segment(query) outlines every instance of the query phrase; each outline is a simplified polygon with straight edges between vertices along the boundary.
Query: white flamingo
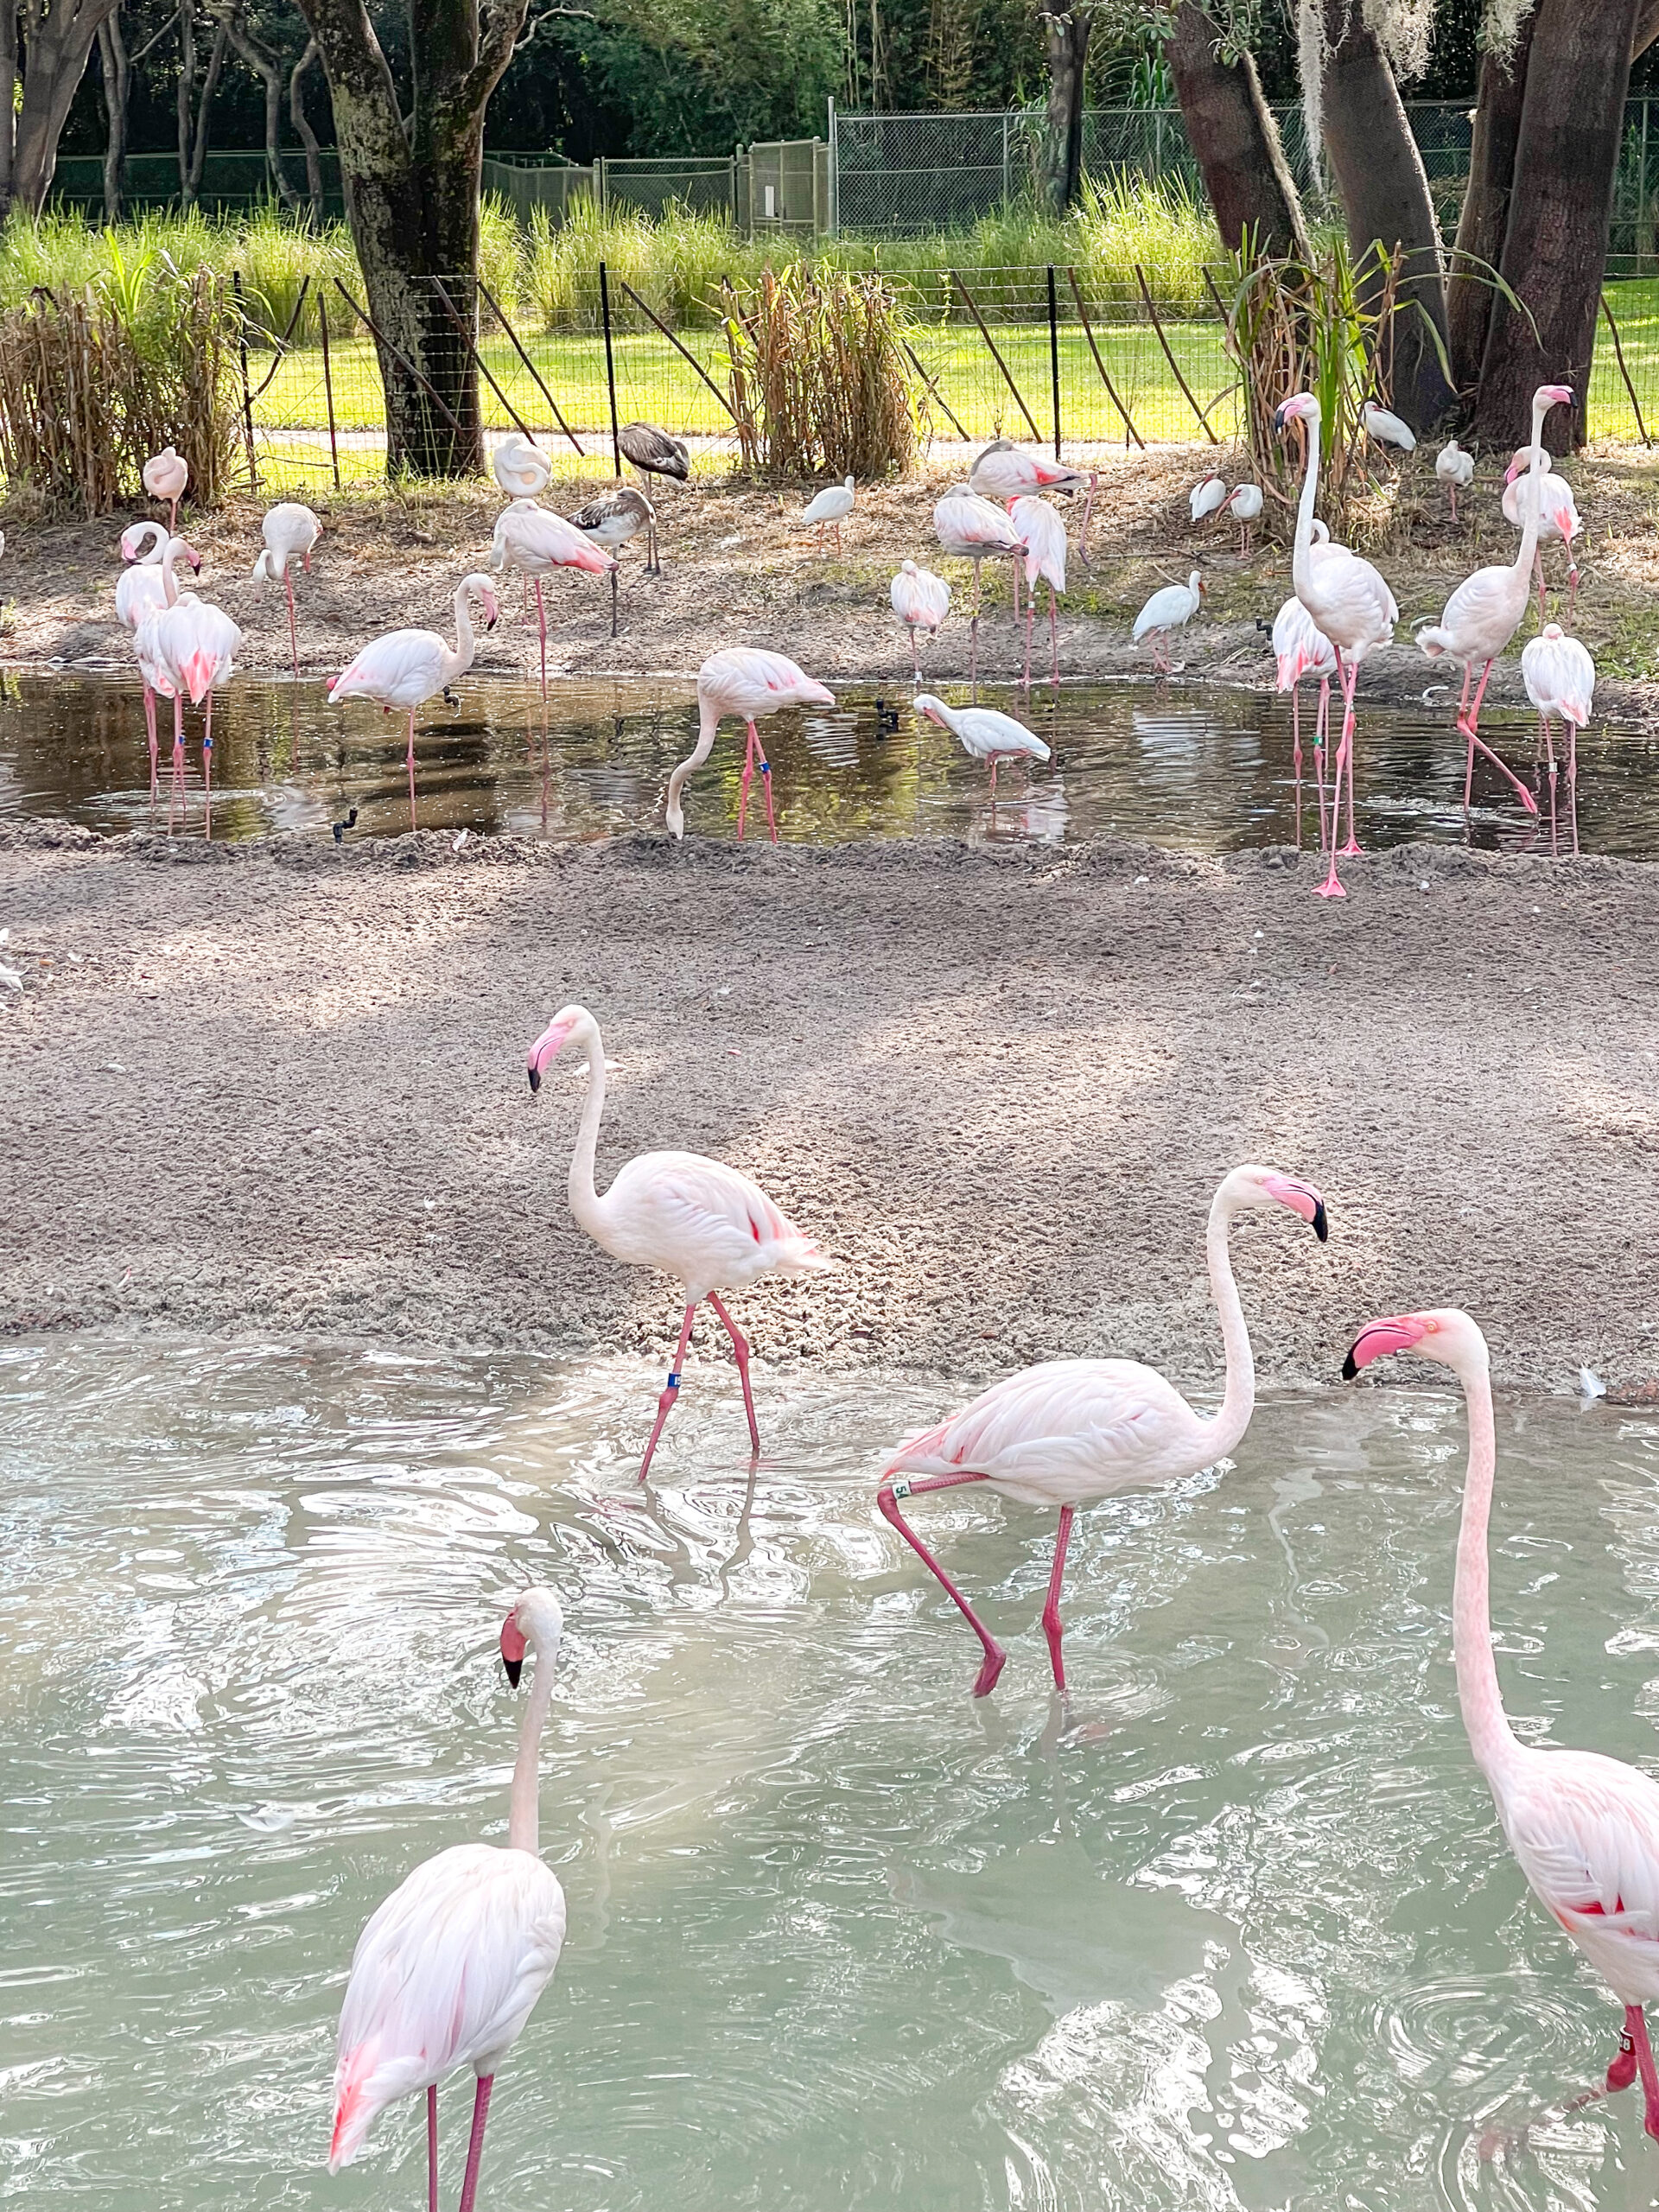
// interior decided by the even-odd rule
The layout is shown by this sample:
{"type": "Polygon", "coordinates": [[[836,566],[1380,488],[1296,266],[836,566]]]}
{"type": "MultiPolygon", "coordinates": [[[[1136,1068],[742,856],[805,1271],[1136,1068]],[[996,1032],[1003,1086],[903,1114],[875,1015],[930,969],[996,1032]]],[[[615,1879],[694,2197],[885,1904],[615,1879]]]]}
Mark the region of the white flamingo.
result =
{"type": "Polygon", "coordinates": [[[146,461],[141,472],[143,486],[152,497],[169,503],[168,536],[176,534],[177,506],[188,482],[189,472],[188,461],[169,444],[159,454],[146,461]]]}
{"type": "Polygon", "coordinates": [[[546,487],[551,474],[551,463],[547,454],[522,432],[516,429],[493,448],[491,457],[492,471],[499,486],[512,499],[536,499],[546,487]]]}
{"type": "Polygon", "coordinates": [[[1005,511],[964,484],[951,488],[935,504],[932,518],[936,537],[945,555],[968,559],[974,568],[974,594],[970,623],[970,688],[977,697],[977,638],[981,598],[981,565],[985,558],[1007,558],[1014,562],[1016,615],[1018,597],[1018,564],[1024,555],[1024,543],[1017,527],[1005,511]]]}
{"type": "Polygon", "coordinates": [[[314,512],[302,503],[283,502],[268,510],[262,520],[264,548],[254,566],[251,577],[257,582],[281,582],[286,594],[289,627],[293,676],[299,677],[295,602],[289,564],[297,557],[308,575],[312,550],[321,534],[321,524],[314,512]]]}
{"type": "Polygon", "coordinates": [[[976,494],[1009,505],[1021,497],[1050,493],[1085,496],[1080,531],[1079,558],[1088,566],[1087,540],[1099,472],[1078,470],[1056,460],[1023,451],[1006,438],[999,438],[982,451],[974,462],[969,479],[969,488],[976,494]]]}
{"type": "Polygon", "coordinates": [[[515,499],[499,516],[493,536],[491,569],[497,573],[510,566],[533,581],[540,637],[540,689],[544,704],[547,698],[546,645],[547,629],[542,579],[558,569],[570,569],[594,575],[611,575],[617,566],[613,557],[569,522],[527,499],[515,499]]]}
{"type": "Polygon", "coordinates": [[[174,700],[173,781],[169,798],[168,829],[172,829],[174,797],[183,792],[182,708],[187,696],[193,705],[206,703],[203,735],[203,770],[206,833],[211,837],[211,807],[213,694],[234,672],[234,657],[245,642],[242,632],[228,613],[185,591],[172,604],[146,615],[135,636],[135,651],[148,679],[155,671],[165,678],[152,687],[174,700]]]}
{"type": "Polygon", "coordinates": [[[1033,494],[1014,499],[1009,508],[1010,518],[1026,543],[1023,561],[1027,586],[1026,653],[1022,683],[1029,690],[1036,584],[1039,577],[1047,582],[1052,685],[1058,685],[1057,613],[1057,596],[1065,589],[1068,542],[1063,518],[1046,499],[1033,494]]]}
{"type": "Polygon", "coordinates": [[[411,830],[416,827],[415,713],[420,705],[441,693],[448,697],[448,687],[472,667],[477,646],[468,603],[475,595],[484,612],[486,629],[494,627],[499,607],[490,577],[474,572],[457,585],[453,601],[457,644],[453,648],[436,632],[407,629],[383,634],[365,646],[329,686],[328,698],[334,704],[355,696],[372,699],[386,711],[408,711],[407,758],[411,830]]]}
{"type": "MultiPolygon", "coordinates": [[[[1540,465],[1538,549],[1535,556],[1541,623],[1547,611],[1542,547],[1558,540],[1565,545],[1568,561],[1568,611],[1575,605],[1579,574],[1573,543],[1584,527],[1571,485],[1554,470],[1552,457],[1541,450],[1540,465]]],[[[1533,448],[1525,446],[1516,451],[1506,474],[1502,512],[1512,526],[1524,527],[1526,479],[1533,448]]]]}
{"type": "Polygon", "coordinates": [[[1200,571],[1192,570],[1186,585],[1167,585],[1151,595],[1140,611],[1132,631],[1132,641],[1138,644],[1145,638],[1151,638],[1155,666],[1161,674],[1173,673],[1168,652],[1171,632],[1183,626],[1198,612],[1206,588],[1200,571]]]}
{"type": "Polygon", "coordinates": [[[1576,805],[1576,742],[1592,712],[1596,677],[1595,664],[1587,649],[1578,640],[1565,634],[1558,624],[1550,623],[1523,648],[1521,663],[1523,682],[1529,698],[1539,711],[1541,728],[1548,749],[1553,850],[1556,849],[1556,766],[1552,724],[1559,717],[1568,733],[1567,779],[1573,854],[1580,850],[1576,805]]]}
{"type": "Polygon", "coordinates": [[[953,709],[934,694],[918,694],[912,702],[912,711],[951,732],[971,758],[988,763],[990,798],[995,805],[998,760],[1024,757],[1046,762],[1051,757],[1048,745],[1014,718],[999,711],[976,706],[953,709]]]}
{"type": "Polygon", "coordinates": [[[919,567],[914,561],[906,560],[890,585],[890,601],[896,619],[906,627],[912,656],[913,681],[920,681],[916,632],[918,628],[925,630],[932,639],[937,638],[948,614],[950,594],[949,584],[933,572],[919,567]]]}
{"type": "Polygon", "coordinates": [[[684,836],[681,792],[688,776],[709,756],[721,719],[730,714],[741,716],[747,724],[746,759],[741,779],[738,836],[743,838],[749,789],[757,764],[762,779],[770,836],[777,842],[771,771],[756,726],[758,720],[791,705],[836,705],[835,696],[784,655],[753,648],[730,648],[708,657],[698,672],[699,737],[692,753],[672,771],[668,785],[665,821],[676,839],[684,836]]]}
{"type": "Polygon", "coordinates": [[[753,1449],[759,1452],[760,1440],[749,1379],[748,1344],[716,1293],[744,1287],[768,1274],[799,1275],[824,1271],[833,1264],[751,1179],[721,1162],[688,1152],[659,1152],[638,1155],[625,1164],[602,1197],[594,1181],[597,1137],[606,1096],[606,1062],[599,1024],[588,1008],[574,1003],[560,1009],[528,1052],[530,1090],[538,1092],[546,1070],[568,1042],[586,1056],[589,1083],[569,1175],[569,1203],[576,1223],[603,1250],[626,1264],[656,1268],[682,1281],[686,1300],[680,1337],[639,1472],[643,1482],[677,1395],[698,1305],[707,1300],[731,1339],[741,1382],[753,1449]]]}

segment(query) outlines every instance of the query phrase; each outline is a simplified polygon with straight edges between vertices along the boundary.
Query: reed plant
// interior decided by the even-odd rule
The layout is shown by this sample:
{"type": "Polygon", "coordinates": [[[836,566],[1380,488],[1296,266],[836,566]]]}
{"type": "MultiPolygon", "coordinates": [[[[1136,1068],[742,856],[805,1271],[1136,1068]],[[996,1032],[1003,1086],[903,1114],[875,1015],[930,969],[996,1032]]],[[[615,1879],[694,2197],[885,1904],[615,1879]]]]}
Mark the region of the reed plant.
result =
{"type": "Polygon", "coordinates": [[[916,457],[919,430],[906,354],[904,311],[890,286],[878,274],[809,270],[798,264],[780,272],[765,270],[747,301],[730,290],[726,327],[733,406],[744,462],[758,474],[794,480],[822,474],[872,481],[907,471],[916,457]]]}

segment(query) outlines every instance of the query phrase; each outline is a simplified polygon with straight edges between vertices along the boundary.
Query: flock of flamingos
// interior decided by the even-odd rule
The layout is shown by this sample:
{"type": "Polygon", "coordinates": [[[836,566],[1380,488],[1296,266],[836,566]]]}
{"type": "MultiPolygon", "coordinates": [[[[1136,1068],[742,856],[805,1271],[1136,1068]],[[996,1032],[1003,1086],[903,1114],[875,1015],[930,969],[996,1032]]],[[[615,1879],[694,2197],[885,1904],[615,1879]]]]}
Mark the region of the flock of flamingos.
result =
{"type": "MultiPolygon", "coordinates": [[[[891,607],[911,640],[917,715],[941,725],[988,769],[993,799],[999,761],[1049,759],[1048,745],[1016,716],[978,705],[977,651],[983,562],[1012,563],[1015,620],[1026,584],[1024,689],[1029,690],[1037,584],[1046,583],[1052,683],[1058,684],[1057,607],[1067,575],[1068,532],[1051,495],[1085,496],[1079,549],[1084,558],[1095,476],[996,440],[933,509],[940,551],[971,563],[970,706],[955,709],[921,685],[918,632],[935,639],[950,615],[950,586],[911,559],[891,581],[891,607]]],[[[1515,561],[1478,569],[1452,593],[1439,622],[1415,633],[1423,652],[1465,671],[1456,728],[1466,741],[1465,810],[1478,751],[1501,770],[1529,813],[1538,802],[1478,732],[1490,670],[1520,628],[1536,574],[1541,629],[1522,652],[1522,673],[1548,752],[1553,848],[1559,849],[1554,722],[1564,728],[1571,848],[1577,852],[1577,736],[1592,712],[1596,671],[1587,649],[1546,617],[1541,544],[1559,540],[1569,555],[1569,606],[1577,599],[1573,543],[1581,526],[1570,485],[1553,473],[1541,435],[1550,408],[1572,402],[1567,386],[1543,385],[1535,395],[1531,442],[1516,451],[1507,474],[1503,512],[1522,533],[1515,561]]],[[[545,579],[562,569],[609,577],[615,634],[619,550],[643,531],[648,573],[658,568],[656,511],[643,489],[621,484],[565,518],[541,504],[551,465],[532,442],[518,432],[493,452],[493,469],[510,499],[494,527],[489,569],[465,576],[454,592],[454,645],[429,630],[401,629],[374,639],[329,685],[331,702],[361,697],[407,717],[406,762],[412,828],[416,818],[416,715],[469,671],[477,648],[473,607],[492,628],[500,613],[494,580],[514,569],[536,598],[543,702],[547,696],[545,579]]],[[[1338,861],[1358,853],[1354,800],[1355,690],[1362,662],[1392,640],[1399,608],[1377,569],[1337,543],[1314,515],[1320,468],[1320,404],[1304,391],[1278,409],[1277,426],[1303,425],[1307,452],[1293,552],[1293,591],[1272,624],[1278,688],[1293,695],[1294,774],[1302,777],[1300,685],[1319,685],[1313,749],[1322,850],[1330,863],[1319,894],[1344,896],[1338,861]],[[1342,690],[1342,723],[1332,758],[1328,724],[1332,679],[1342,690]],[[1348,836],[1339,842],[1344,788],[1348,836]]],[[[183,703],[205,706],[201,771],[211,833],[213,702],[244,641],[232,619],[178,583],[177,564],[200,562],[175,527],[188,466],[170,446],[144,467],[145,488],[170,506],[168,525],[143,522],[124,533],[117,615],[130,628],[143,685],[154,803],[159,778],[156,700],[174,704],[169,825],[184,787],[183,703]]],[[[696,749],[670,776],[664,819],[676,837],[683,835],[683,790],[729,715],[747,725],[737,829],[743,836],[753,779],[760,774],[769,832],[777,838],[770,769],[757,722],[785,706],[834,706],[834,695],[781,653],[734,647],[711,654],[698,672],[699,732],[696,749]]],[[[255,577],[285,588],[294,670],[299,671],[292,566],[308,567],[322,525],[309,507],[285,501],[267,512],[255,577]]],[[[1198,569],[1153,593],[1132,627],[1167,674],[1170,639],[1199,612],[1205,585],[1198,569]]],[[[620,433],[621,448],[640,476],[685,480],[690,465],[684,447],[655,425],[632,423],[620,433]]],[[[1246,537],[1263,504],[1259,486],[1226,486],[1213,470],[1191,493],[1193,520],[1230,512],[1246,537]]],[[[856,504],[852,477],[811,499],[802,519],[836,536],[856,504]]],[[[1473,460],[1452,440],[1436,459],[1452,503],[1472,477],[1473,460]]],[[[1397,418],[1370,404],[1365,428],[1378,442],[1415,442],[1397,418]]]]}

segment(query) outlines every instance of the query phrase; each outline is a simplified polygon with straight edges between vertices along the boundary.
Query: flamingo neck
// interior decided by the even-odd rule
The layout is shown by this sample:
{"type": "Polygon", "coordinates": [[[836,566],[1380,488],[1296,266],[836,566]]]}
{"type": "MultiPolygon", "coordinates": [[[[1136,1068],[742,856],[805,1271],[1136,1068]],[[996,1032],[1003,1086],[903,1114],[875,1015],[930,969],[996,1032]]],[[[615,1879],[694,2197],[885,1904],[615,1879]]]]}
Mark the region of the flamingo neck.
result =
{"type": "Polygon", "coordinates": [[[671,772],[667,797],[667,815],[671,823],[680,811],[680,795],[686,779],[708,757],[713,747],[721,716],[721,710],[713,700],[700,696],[699,734],[694,751],[671,772]]]}
{"type": "Polygon", "coordinates": [[[1235,1208],[1230,1198],[1219,1191],[1212,1202],[1206,1232],[1206,1255],[1211,1288],[1222,1327],[1226,1365],[1226,1383],[1222,1404],[1207,1427],[1212,1459],[1219,1459],[1230,1453],[1246,1433],[1254,1409],[1254,1361],[1246,1324],[1230,1262],[1230,1238],[1235,1208]]]}
{"type": "Polygon", "coordinates": [[[177,604],[180,594],[175,572],[175,556],[171,542],[164,543],[160,563],[166,605],[170,607],[177,604]]]}
{"type": "Polygon", "coordinates": [[[446,656],[445,683],[466,673],[472,665],[476,648],[470,613],[470,594],[468,585],[464,583],[456,589],[454,601],[454,619],[457,641],[454,652],[446,656]]]}
{"type": "Polygon", "coordinates": [[[598,1241],[603,1203],[596,1191],[594,1178],[597,1136],[603,1113],[606,1092],[605,1058],[602,1039],[596,1022],[580,1033],[588,1051],[588,1085],[569,1175],[568,1192],[571,1213],[585,1233],[598,1241]]]}
{"type": "Polygon", "coordinates": [[[1457,1554],[1453,1607],[1453,1644],[1459,1704],[1471,1751],[1489,1781],[1512,1763],[1519,1747],[1504,1713],[1493,1652],[1490,1614],[1488,1529],[1496,1461],[1495,1424],[1489,1371],[1484,1363],[1462,1375],[1468,1418],[1470,1443],[1457,1554]]]}
{"type": "Polygon", "coordinates": [[[1523,605],[1530,587],[1530,574],[1541,525],[1542,480],[1544,472],[1541,448],[1541,428],[1547,404],[1534,399],[1529,472],[1528,477],[1525,520],[1521,546],[1510,574],[1518,583],[1523,605]]]}
{"type": "Polygon", "coordinates": [[[539,1745],[553,1695],[555,1652],[537,1646],[534,1649],[534,1670],[521,1726],[512,1786],[507,1847],[536,1854],[539,1848],[539,1745]]]}
{"type": "Polygon", "coordinates": [[[1321,461],[1321,423],[1318,413],[1307,418],[1307,455],[1298,510],[1293,554],[1293,583],[1298,597],[1305,602],[1311,582],[1310,550],[1313,540],[1313,513],[1321,461]]]}

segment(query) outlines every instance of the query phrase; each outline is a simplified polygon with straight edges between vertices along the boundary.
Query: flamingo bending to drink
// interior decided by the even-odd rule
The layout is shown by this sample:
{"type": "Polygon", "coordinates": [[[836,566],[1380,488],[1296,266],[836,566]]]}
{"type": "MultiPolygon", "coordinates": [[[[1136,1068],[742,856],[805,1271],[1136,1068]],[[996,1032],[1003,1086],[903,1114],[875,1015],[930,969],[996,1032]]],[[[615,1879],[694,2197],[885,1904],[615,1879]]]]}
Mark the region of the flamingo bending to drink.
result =
{"type": "Polygon", "coordinates": [[[1046,499],[1029,494],[1011,502],[1009,515],[1025,541],[1024,565],[1027,590],[1025,665],[1022,683],[1028,690],[1031,679],[1031,653],[1035,602],[1035,585],[1039,576],[1047,582],[1052,685],[1058,685],[1057,616],[1057,595],[1065,590],[1068,546],[1064,522],[1046,499]]]}
{"type": "Polygon", "coordinates": [[[1624,2033],[1605,2081],[1608,2091],[1622,2090],[1640,2075],[1644,2092],[1646,2132],[1659,2139],[1659,2075],[1649,2040],[1644,2005],[1659,1999],[1659,1783],[1638,1770],[1602,1754],[1537,1746],[1517,1739],[1505,1713],[1494,1658],[1489,1594],[1488,1528],[1496,1466],[1495,1421],[1486,1340],[1469,1314],[1456,1309],[1439,1309],[1375,1319],[1360,1331],[1344,1363],[1345,1379],[1381,1357],[1407,1351],[1450,1368],[1464,1389],[1470,1437],[1453,1593],[1453,1646],[1459,1704],[1471,1751],[1492,1792],[1502,1828],[1535,1896],[1624,2006],[1624,2033]]]}
{"type": "Polygon", "coordinates": [[[1552,726],[1553,718],[1560,717],[1568,732],[1567,777],[1573,854],[1579,853],[1579,838],[1576,808],[1576,741],[1592,711],[1596,676],[1595,663],[1585,645],[1565,634],[1558,624],[1550,623],[1523,648],[1521,663],[1523,683],[1532,702],[1539,710],[1541,733],[1548,748],[1553,851],[1556,849],[1556,768],[1552,726]]]}
{"type": "Polygon", "coordinates": [[[500,1631],[499,1648],[509,1685],[517,1689],[527,1653],[535,1660],[513,1775],[506,1847],[460,1844],[420,1864],[370,1918],[356,1945],[340,2024],[330,2174],[351,2162],[381,2108],[407,2095],[426,2091],[429,2212],[437,2209],[437,2085],[456,2068],[471,2067],[477,2087],[459,2212],[474,2212],[493,2077],[556,1970],[565,1933],[566,1910],[561,1883],[538,1855],[538,1754],[563,1626],[559,1600],[547,1587],[531,1587],[518,1597],[500,1631]]]}
{"type": "Polygon", "coordinates": [[[546,645],[547,631],[542,580],[556,569],[567,568],[595,575],[613,574],[617,564],[613,556],[594,543],[575,524],[527,499],[515,499],[499,516],[493,536],[491,566],[493,572],[512,567],[534,583],[540,637],[540,689],[544,705],[547,698],[546,645]]]}
{"type": "Polygon", "coordinates": [[[935,504],[932,519],[937,538],[944,554],[969,560],[974,569],[974,594],[970,623],[970,687],[975,698],[977,695],[977,642],[981,596],[981,565],[985,558],[1012,558],[1015,563],[1015,591],[1017,602],[1019,562],[1024,557],[1024,542],[1015,524],[1003,510],[964,484],[952,488],[935,504]]]}
{"type": "Polygon", "coordinates": [[[286,594],[289,625],[292,671],[298,677],[296,622],[289,563],[298,556],[306,573],[309,574],[311,551],[321,534],[321,524],[314,512],[302,503],[283,501],[267,511],[261,522],[264,546],[251,573],[254,582],[281,581],[286,594]]]}
{"type": "Polygon", "coordinates": [[[698,1304],[708,1300],[731,1340],[741,1378],[753,1450],[759,1453],[760,1440],[749,1379],[749,1345],[715,1293],[745,1286],[767,1274],[798,1275],[823,1271],[833,1264],[750,1179],[722,1163],[690,1152],[650,1152],[626,1161],[602,1197],[594,1183],[596,1141],[606,1096],[606,1063],[599,1025],[588,1009],[573,1003],[560,1010],[530,1049],[527,1064],[530,1090],[538,1092],[546,1068],[571,1039],[588,1058],[588,1087],[569,1175],[569,1203],[576,1223],[601,1249],[626,1264],[655,1268],[683,1281],[686,1299],[681,1333],[639,1476],[644,1481],[677,1392],[698,1304]]]}
{"type": "Polygon", "coordinates": [[[977,1636],[985,1655],[972,1694],[983,1697],[994,1688],[1007,1656],[951,1580],[901,1516],[899,1499],[979,1481],[1014,1501],[1059,1508],[1058,1532],[1043,1620],[1056,1690],[1065,1692],[1058,1599],[1076,1509],[1132,1486],[1168,1484],[1212,1465],[1235,1450],[1247,1432],[1254,1405],[1254,1370],[1249,1341],[1228,1252],[1230,1225],[1239,1212],[1283,1205],[1312,1226],[1322,1243],[1328,1234],[1324,1199],[1312,1185],[1260,1166],[1236,1167],[1220,1184],[1210,1209],[1206,1241],[1209,1273],[1226,1349],[1226,1383],[1222,1406],[1211,1419],[1202,1419],[1160,1375],[1137,1362],[1074,1358],[1045,1363],[1004,1379],[932,1430],[906,1445],[886,1470],[878,1494],[879,1509],[936,1577],[977,1636]]]}
{"type": "Polygon", "coordinates": [[[1084,493],[1084,507],[1080,532],[1079,557],[1088,568],[1087,539],[1099,472],[1079,470],[1044,456],[1023,452],[1005,438],[996,439],[976,457],[969,477],[970,492],[991,500],[1011,504],[1025,496],[1047,493],[1084,493]]]}
{"type": "Polygon", "coordinates": [[[906,627],[912,655],[913,680],[919,682],[919,664],[915,632],[922,627],[935,639],[949,612],[950,587],[941,577],[906,559],[890,585],[890,601],[895,616],[906,627]]]}
{"type": "Polygon", "coordinates": [[[777,842],[770,766],[756,728],[756,721],[791,704],[836,705],[835,696],[785,656],[754,648],[729,648],[708,657],[698,671],[699,737],[692,753],[672,771],[669,780],[665,816],[667,826],[677,839],[683,836],[684,823],[680,795],[689,775],[709,756],[720,721],[726,715],[740,715],[747,723],[746,760],[741,779],[738,834],[741,842],[744,835],[748,793],[757,762],[761,774],[771,839],[777,842]]]}
{"type": "Polygon", "coordinates": [[[366,645],[330,685],[328,696],[332,704],[356,696],[371,698],[388,711],[408,710],[407,766],[411,831],[416,828],[415,715],[419,706],[441,693],[448,697],[450,684],[472,667],[476,648],[468,602],[475,594],[483,608],[486,629],[493,628],[499,610],[491,579],[476,572],[462,580],[453,597],[457,645],[452,649],[439,633],[423,630],[402,630],[381,635],[366,645]]]}
{"type": "Polygon", "coordinates": [[[183,791],[182,704],[187,695],[193,706],[206,703],[203,738],[203,766],[206,833],[211,837],[211,795],[213,693],[234,671],[234,657],[245,641],[238,626],[224,611],[200,599],[193,591],[179,594],[172,604],[146,616],[135,637],[135,652],[148,678],[156,671],[166,679],[153,687],[174,700],[173,783],[169,800],[169,834],[173,819],[173,795],[183,791]]]}

